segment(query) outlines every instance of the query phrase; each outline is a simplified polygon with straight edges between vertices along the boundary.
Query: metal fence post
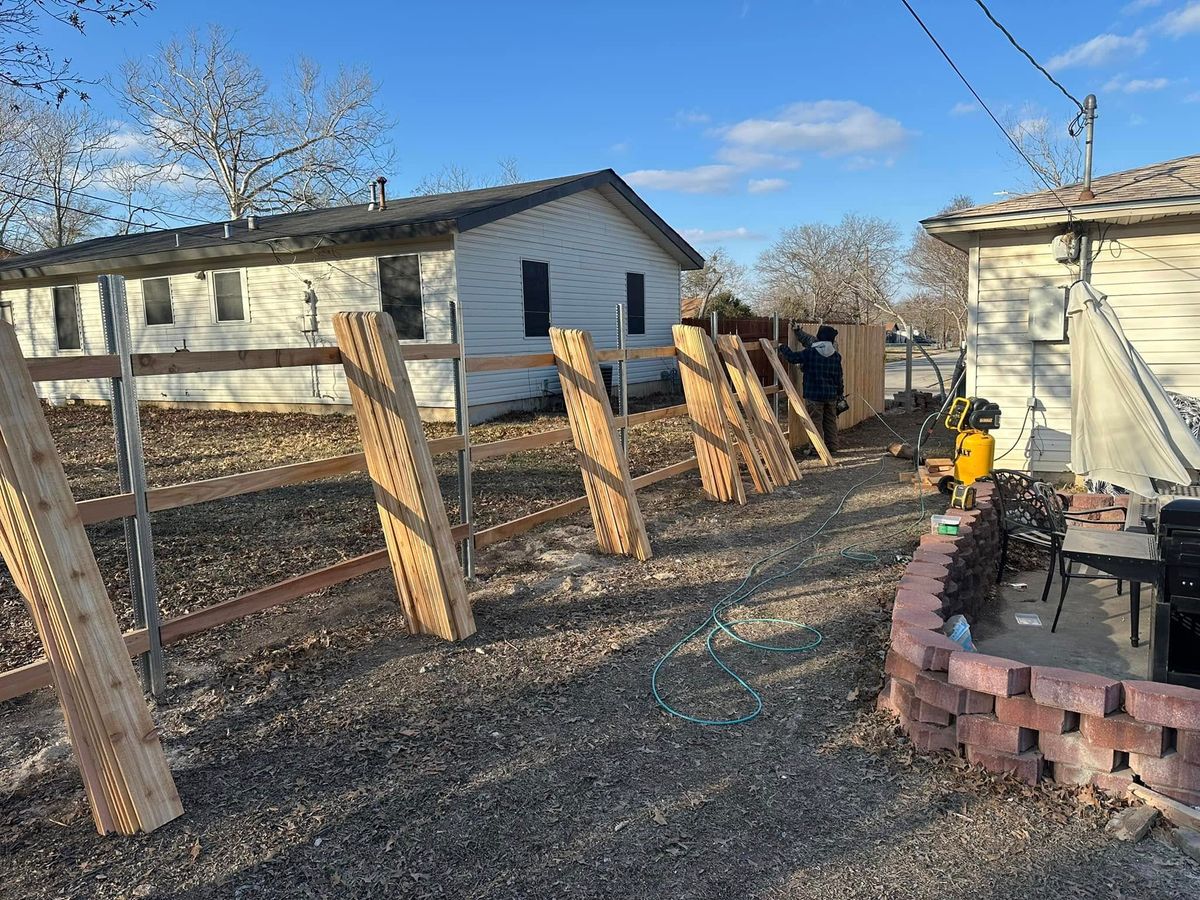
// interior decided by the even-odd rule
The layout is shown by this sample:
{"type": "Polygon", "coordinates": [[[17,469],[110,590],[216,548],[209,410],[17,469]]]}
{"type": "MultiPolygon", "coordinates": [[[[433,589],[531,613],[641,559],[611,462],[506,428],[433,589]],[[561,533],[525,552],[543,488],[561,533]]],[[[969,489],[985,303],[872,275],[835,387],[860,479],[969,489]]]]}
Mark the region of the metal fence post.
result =
{"type": "MultiPolygon", "coordinates": [[[[773,371],[773,386],[777,389],[772,398],[774,413],[777,421],[780,415],[782,398],[782,388],[778,374],[773,371]]],[[[778,312],[772,314],[772,341],[774,345],[778,346],[780,342],[780,320],[778,312]]]]}
{"type": "MultiPolygon", "coordinates": [[[[618,413],[622,420],[626,419],[629,413],[628,404],[627,332],[627,309],[625,304],[616,304],[617,348],[622,351],[621,356],[617,361],[618,391],[618,413]]],[[[628,457],[628,428],[623,424],[619,430],[619,435],[622,452],[628,457]]]]}
{"type": "Polygon", "coordinates": [[[453,339],[459,346],[458,355],[454,362],[454,388],[457,428],[463,439],[463,446],[458,452],[458,472],[460,522],[468,527],[461,544],[461,552],[464,575],[468,580],[474,578],[475,564],[474,554],[473,491],[471,461],[470,417],[467,386],[465,332],[457,301],[450,301],[450,322],[453,339]]]}
{"type": "Polygon", "coordinates": [[[98,278],[107,350],[119,357],[120,377],[111,380],[111,405],[116,439],[115,444],[121,491],[134,495],[135,516],[123,518],[135,624],[148,632],[148,651],[139,657],[139,666],[144,684],[152,695],[159,696],[166,688],[152,533],[146,494],[147,487],[139,411],[133,373],[130,323],[123,276],[106,275],[98,278]]]}
{"type": "Polygon", "coordinates": [[[913,335],[911,326],[906,326],[907,339],[906,344],[905,394],[906,396],[906,408],[911,413],[915,408],[915,398],[913,394],[913,335]]]}
{"type": "Polygon", "coordinates": [[[710,336],[715,346],[719,324],[719,313],[714,309],[710,314],[710,336]]]}

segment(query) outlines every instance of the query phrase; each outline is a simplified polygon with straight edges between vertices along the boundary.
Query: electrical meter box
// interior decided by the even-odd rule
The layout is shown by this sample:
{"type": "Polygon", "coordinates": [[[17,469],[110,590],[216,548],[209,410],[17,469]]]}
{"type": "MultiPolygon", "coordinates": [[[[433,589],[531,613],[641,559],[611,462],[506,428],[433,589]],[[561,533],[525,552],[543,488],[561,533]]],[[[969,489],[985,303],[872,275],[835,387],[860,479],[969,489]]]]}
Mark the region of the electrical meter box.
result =
{"type": "Polygon", "coordinates": [[[1030,340],[1034,342],[1061,342],[1066,339],[1067,325],[1066,317],[1067,297],[1066,289],[1061,286],[1041,286],[1030,288],[1028,296],[1028,332],[1030,340]]]}

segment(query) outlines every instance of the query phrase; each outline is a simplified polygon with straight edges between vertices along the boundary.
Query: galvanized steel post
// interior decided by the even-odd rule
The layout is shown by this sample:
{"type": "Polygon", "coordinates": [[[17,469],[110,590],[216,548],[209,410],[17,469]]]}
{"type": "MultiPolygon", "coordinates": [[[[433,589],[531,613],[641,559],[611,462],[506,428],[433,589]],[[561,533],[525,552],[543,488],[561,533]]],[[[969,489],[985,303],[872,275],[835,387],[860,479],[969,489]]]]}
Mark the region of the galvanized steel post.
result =
{"type": "MultiPolygon", "coordinates": [[[[625,304],[616,304],[617,346],[621,353],[621,357],[617,360],[618,392],[618,414],[623,421],[629,415],[628,404],[627,332],[627,310],[625,304]]],[[[623,453],[628,457],[628,429],[623,423],[619,430],[620,443],[623,453]]]]}
{"type": "Polygon", "coordinates": [[[454,389],[457,429],[463,440],[463,445],[457,453],[460,521],[468,528],[461,544],[461,556],[464,575],[468,580],[474,577],[474,553],[473,490],[471,464],[470,417],[467,386],[465,332],[457,301],[450,301],[449,307],[452,338],[459,348],[454,364],[454,389]]]}

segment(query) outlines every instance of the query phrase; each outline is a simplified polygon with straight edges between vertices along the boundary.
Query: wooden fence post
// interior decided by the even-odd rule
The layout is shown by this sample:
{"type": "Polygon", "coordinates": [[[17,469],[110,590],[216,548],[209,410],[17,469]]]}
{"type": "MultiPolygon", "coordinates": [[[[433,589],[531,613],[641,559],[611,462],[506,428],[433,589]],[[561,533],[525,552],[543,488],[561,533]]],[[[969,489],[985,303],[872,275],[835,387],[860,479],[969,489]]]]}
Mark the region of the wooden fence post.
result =
{"type": "Polygon", "coordinates": [[[592,338],[588,332],[574,329],[550,328],[550,338],[560,378],[573,439],[579,455],[584,484],[598,541],[603,552],[631,556],[644,561],[653,554],[630,477],[626,457],[621,448],[609,399],[605,388],[592,338]]]}
{"type": "Polygon", "coordinates": [[[0,323],[0,549],[14,581],[27,602],[44,647],[98,832],[149,832],[182,814],[182,807],[153,722],[146,705],[109,598],[12,326],[0,323]]]}
{"type": "Polygon", "coordinates": [[[441,493],[392,320],[382,312],[349,312],[335,314],[333,323],[379,511],[393,573],[410,632],[435,634],[447,640],[460,640],[474,633],[475,626],[441,493]]]}
{"type": "Polygon", "coordinates": [[[725,361],[731,379],[745,413],[751,439],[758,447],[771,480],[777,485],[787,485],[802,477],[776,417],[740,336],[726,333],[718,338],[718,348],[725,361]]]}

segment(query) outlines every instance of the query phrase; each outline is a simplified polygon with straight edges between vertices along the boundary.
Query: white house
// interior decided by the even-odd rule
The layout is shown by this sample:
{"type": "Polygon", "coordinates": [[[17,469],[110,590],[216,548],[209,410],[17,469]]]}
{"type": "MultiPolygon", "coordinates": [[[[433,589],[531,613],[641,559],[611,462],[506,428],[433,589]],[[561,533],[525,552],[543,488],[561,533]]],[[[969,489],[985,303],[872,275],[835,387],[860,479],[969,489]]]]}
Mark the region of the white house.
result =
{"type": "Polygon", "coordinates": [[[1001,404],[1003,427],[996,432],[998,466],[1049,474],[1066,473],[1070,463],[1071,377],[1065,318],[1065,292],[1080,275],[1079,237],[1089,235],[1093,285],[1108,296],[1128,337],[1169,392],[1200,397],[1200,156],[1191,156],[1093,179],[1094,199],[1080,200],[1080,185],[1026,195],[925,220],[928,233],[969,253],[967,392],[1001,404]]]}
{"type": "MultiPolygon", "coordinates": [[[[0,299],[28,357],[104,353],[97,276],[125,275],[135,353],[334,345],[330,316],[343,310],[380,309],[390,313],[404,342],[452,342],[451,302],[458,302],[468,355],[549,353],[548,326],[588,328],[600,347],[616,347],[617,304],[627,304],[629,347],[667,345],[679,316],[680,270],[702,267],[703,258],[611,170],[458,193],[394,200],[97,239],[0,261],[0,299]]],[[[323,410],[350,403],[343,375],[338,367],[310,367],[139,379],[142,401],[241,408],[323,410]]],[[[510,409],[536,405],[558,389],[554,368],[471,374],[467,390],[474,422],[510,409]]],[[[410,363],[418,404],[430,419],[453,417],[452,361],[410,363]]],[[[41,383],[42,396],[53,402],[105,399],[108,386],[98,380],[41,383]]],[[[652,390],[668,374],[672,361],[652,359],[629,363],[631,390],[652,390]]]]}

